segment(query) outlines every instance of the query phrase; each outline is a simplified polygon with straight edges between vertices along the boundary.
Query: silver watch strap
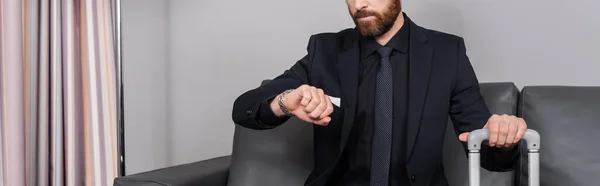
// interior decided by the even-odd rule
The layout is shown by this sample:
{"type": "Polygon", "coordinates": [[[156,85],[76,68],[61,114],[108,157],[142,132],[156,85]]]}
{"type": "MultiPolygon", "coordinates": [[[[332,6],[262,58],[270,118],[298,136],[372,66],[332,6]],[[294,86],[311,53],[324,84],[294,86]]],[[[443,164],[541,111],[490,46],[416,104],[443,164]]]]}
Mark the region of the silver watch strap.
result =
{"type": "Polygon", "coordinates": [[[290,90],[287,90],[280,94],[279,98],[278,99],[278,104],[283,113],[287,116],[292,116],[293,114],[289,112],[289,111],[285,106],[283,102],[284,99],[287,94],[293,91],[293,89],[288,89],[290,90]]]}

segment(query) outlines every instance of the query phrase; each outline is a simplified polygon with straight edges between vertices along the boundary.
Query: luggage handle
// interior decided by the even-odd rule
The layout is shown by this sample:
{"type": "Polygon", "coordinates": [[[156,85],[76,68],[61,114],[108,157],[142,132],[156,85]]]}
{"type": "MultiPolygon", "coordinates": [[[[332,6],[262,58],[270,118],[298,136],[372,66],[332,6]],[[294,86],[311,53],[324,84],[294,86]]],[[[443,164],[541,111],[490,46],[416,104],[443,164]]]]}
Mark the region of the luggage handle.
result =
{"type": "MultiPolygon", "coordinates": [[[[489,129],[478,129],[470,133],[468,137],[469,163],[469,186],[480,186],[480,151],[482,144],[483,140],[488,140],[489,134],[489,129]]],[[[534,130],[527,129],[522,139],[526,141],[527,145],[529,161],[529,186],[539,186],[539,158],[540,140],[540,136],[538,132],[534,130]]]]}

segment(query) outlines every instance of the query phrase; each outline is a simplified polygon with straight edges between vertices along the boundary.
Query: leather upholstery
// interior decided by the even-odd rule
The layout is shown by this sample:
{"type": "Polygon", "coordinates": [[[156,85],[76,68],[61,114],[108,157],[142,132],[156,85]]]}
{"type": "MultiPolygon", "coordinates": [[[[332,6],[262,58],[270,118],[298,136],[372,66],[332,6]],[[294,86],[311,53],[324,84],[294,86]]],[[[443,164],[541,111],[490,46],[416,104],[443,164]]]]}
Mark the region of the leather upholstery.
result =
{"type": "Polygon", "coordinates": [[[226,184],[230,162],[230,156],[225,156],[207,160],[160,169],[142,173],[131,175],[124,177],[119,177],[115,179],[113,185],[116,186],[174,186],[203,185],[225,186],[226,184]]]}
{"type": "MultiPolygon", "coordinates": [[[[267,130],[254,130],[235,125],[235,131],[233,148],[232,163],[228,182],[228,186],[264,186],[303,185],[313,167],[313,125],[302,121],[296,118],[291,118],[285,123],[273,129],[267,130]]],[[[263,84],[269,82],[264,80],[263,84]]]]}
{"type": "MultiPolygon", "coordinates": [[[[234,150],[229,182],[229,186],[248,185],[302,185],[312,169],[312,125],[293,118],[277,128],[270,130],[258,131],[236,126],[236,132],[234,140],[234,150]]],[[[467,157],[450,124],[447,133],[447,138],[444,149],[444,162],[448,178],[451,186],[459,186],[468,185],[468,164],[467,157]]],[[[481,83],[481,92],[492,113],[517,115],[518,89],[513,83],[481,83]]],[[[514,172],[494,173],[482,169],[482,185],[501,186],[512,185],[514,172]]]]}
{"type": "MultiPolygon", "coordinates": [[[[600,181],[600,150],[596,143],[600,141],[600,87],[534,86],[525,87],[518,100],[519,90],[511,83],[480,83],[481,92],[491,112],[499,114],[515,114],[518,110],[518,115],[525,119],[529,128],[538,131],[542,137],[540,157],[541,185],[545,186],[598,185],[600,181]]],[[[114,186],[171,186],[194,185],[236,186],[241,185],[248,186],[303,185],[313,165],[313,147],[312,125],[293,118],[281,126],[271,130],[258,131],[236,126],[232,157],[223,157],[116,178],[114,182],[114,186]]],[[[450,186],[468,186],[468,164],[467,157],[450,123],[446,131],[447,140],[444,145],[444,167],[450,186]]],[[[522,149],[521,167],[517,173],[494,173],[481,169],[481,185],[497,186],[514,185],[512,181],[515,176],[517,186],[526,186],[528,177],[526,150],[522,149]]]]}
{"type": "MultiPolygon", "coordinates": [[[[447,179],[450,186],[468,186],[468,159],[461,143],[458,139],[451,122],[449,122],[446,131],[446,139],[444,143],[443,156],[443,160],[447,179]]],[[[518,88],[512,83],[480,83],[480,90],[491,113],[496,114],[503,114],[516,115],[519,92],[518,88]]],[[[508,172],[491,172],[481,168],[481,185],[492,186],[505,186],[512,185],[514,181],[514,171],[508,172]]]]}
{"type": "MultiPolygon", "coordinates": [[[[600,87],[551,86],[530,86],[523,89],[519,106],[521,115],[528,124],[529,128],[537,131],[541,134],[540,153],[540,185],[547,186],[583,186],[600,185],[600,149],[598,143],[600,139],[600,87]]],[[[518,179],[521,185],[527,185],[528,174],[527,165],[527,157],[521,159],[522,174],[518,179]]],[[[522,150],[524,156],[527,150],[522,150]]]]}

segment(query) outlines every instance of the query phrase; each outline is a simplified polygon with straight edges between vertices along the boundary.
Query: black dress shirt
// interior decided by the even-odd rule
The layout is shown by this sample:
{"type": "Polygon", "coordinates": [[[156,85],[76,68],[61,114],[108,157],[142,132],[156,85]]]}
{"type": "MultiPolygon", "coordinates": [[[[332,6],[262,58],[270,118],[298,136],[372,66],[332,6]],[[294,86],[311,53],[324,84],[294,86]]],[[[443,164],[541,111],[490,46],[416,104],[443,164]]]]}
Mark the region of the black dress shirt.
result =
{"type": "MultiPolygon", "coordinates": [[[[342,156],[343,159],[338,166],[332,178],[339,177],[339,179],[330,181],[336,185],[353,186],[369,186],[371,151],[374,123],[374,106],[376,78],[380,64],[380,55],[375,51],[382,46],[373,38],[361,36],[359,41],[361,61],[360,59],[358,101],[355,121],[347,147],[342,156]]],[[[405,186],[409,185],[408,176],[406,170],[406,134],[408,98],[408,73],[410,26],[402,26],[401,30],[385,45],[394,49],[390,57],[392,63],[393,71],[394,118],[393,127],[392,156],[390,169],[390,186],[405,186]]]]}

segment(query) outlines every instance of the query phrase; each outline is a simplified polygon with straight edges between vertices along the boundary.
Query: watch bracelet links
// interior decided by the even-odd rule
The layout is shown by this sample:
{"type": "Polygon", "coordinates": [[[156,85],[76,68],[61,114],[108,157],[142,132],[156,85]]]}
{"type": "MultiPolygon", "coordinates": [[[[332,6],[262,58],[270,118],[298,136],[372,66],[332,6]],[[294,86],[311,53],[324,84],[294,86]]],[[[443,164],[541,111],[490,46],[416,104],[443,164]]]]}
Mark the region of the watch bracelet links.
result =
{"type": "Polygon", "coordinates": [[[278,100],[278,104],[281,110],[284,114],[286,116],[293,116],[293,115],[285,106],[283,102],[283,99],[284,101],[286,95],[293,91],[293,89],[288,89],[279,95],[278,100]]]}

